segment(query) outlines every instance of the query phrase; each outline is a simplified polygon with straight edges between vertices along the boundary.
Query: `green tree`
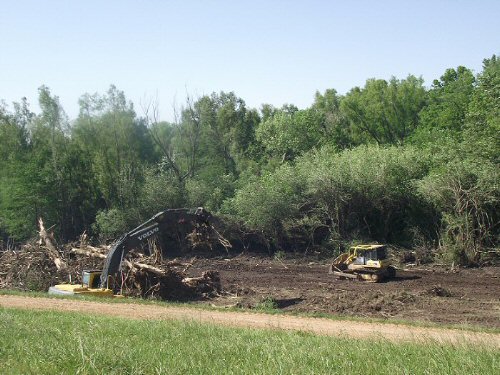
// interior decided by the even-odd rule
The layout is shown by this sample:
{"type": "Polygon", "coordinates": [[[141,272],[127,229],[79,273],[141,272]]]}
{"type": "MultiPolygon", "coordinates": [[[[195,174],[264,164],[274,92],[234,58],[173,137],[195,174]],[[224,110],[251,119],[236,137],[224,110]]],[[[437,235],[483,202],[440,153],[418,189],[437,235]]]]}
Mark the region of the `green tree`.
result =
{"type": "Polygon", "coordinates": [[[35,114],[30,111],[26,98],[23,98],[21,103],[14,103],[15,113],[10,113],[4,103],[0,102],[0,167],[0,173],[5,170],[10,161],[20,157],[27,149],[29,141],[29,137],[28,128],[35,114]]]}
{"type": "Polygon", "coordinates": [[[353,134],[357,143],[371,142],[375,141],[378,144],[404,144],[409,135],[414,131],[418,124],[418,114],[425,104],[426,94],[422,79],[409,75],[406,79],[400,80],[393,77],[389,82],[378,79],[369,79],[363,88],[356,87],[347,93],[341,102],[341,109],[349,121],[353,129],[353,134]]]}
{"type": "Polygon", "coordinates": [[[316,91],[315,100],[311,108],[319,113],[322,117],[323,128],[325,143],[333,144],[339,149],[344,149],[353,145],[353,141],[348,119],[346,117],[342,112],[340,108],[341,98],[334,89],[328,89],[322,94],[316,91]]]}
{"type": "Polygon", "coordinates": [[[262,143],[266,151],[270,156],[280,158],[284,161],[292,159],[320,144],[324,136],[324,117],[320,112],[312,109],[292,111],[282,110],[277,112],[271,117],[261,123],[257,130],[256,137],[259,142],[262,143]]]}
{"type": "Polygon", "coordinates": [[[78,234],[92,222],[96,211],[92,210],[94,198],[89,180],[89,165],[82,160],[80,151],[73,143],[68,134],[70,130],[66,116],[57,97],[52,95],[46,85],[39,88],[39,104],[42,112],[37,116],[31,112],[26,100],[14,104],[15,113],[2,117],[0,128],[2,132],[9,129],[9,134],[4,134],[6,142],[2,142],[1,152],[5,158],[2,164],[0,180],[0,223],[12,238],[23,239],[29,236],[36,230],[38,217],[43,217],[47,224],[54,227],[55,231],[64,238],[71,238],[78,234]]]}
{"type": "Polygon", "coordinates": [[[112,86],[105,95],[93,94],[95,95],[84,94],[80,100],[80,113],[73,130],[73,137],[86,155],[91,161],[95,183],[102,195],[106,207],[125,207],[137,204],[136,200],[142,179],[142,168],[144,164],[153,163],[155,159],[153,144],[145,122],[137,118],[132,103],[127,101],[123,92],[112,86]]]}
{"type": "Polygon", "coordinates": [[[457,69],[447,69],[439,80],[434,80],[431,90],[429,92],[428,104],[423,109],[420,114],[420,127],[426,129],[445,129],[457,131],[462,131],[470,99],[474,89],[475,78],[472,71],[460,65],[457,69]]]}
{"type": "Polygon", "coordinates": [[[483,70],[479,75],[477,80],[478,84],[472,95],[465,121],[464,140],[464,147],[467,152],[478,158],[486,159],[498,165],[500,161],[500,58],[494,54],[492,57],[483,61],[483,70]]]}
{"type": "Polygon", "coordinates": [[[163,170],[173,175],[186,189],[188,203],[194,205],[207,205],[211,208],[215,209],[219,207],[223,199],[231,195],[234,189],[233,184],[241,170],[242,166],[255,151],[251,147],[255,142],[255,128],[260,119],[256,111],[247,109],[244,101],[233,93],[227,93],[221,92],[202,97],[196,100],[188,96],[185,105],[180,111],[180,116],[174,124],[161,123],[156,121],[155,110],[150,111],[150,129],[153,139],[161,151],[163,159],[162,164],[163,170]]]}
{"type": "Polygon", "coordinates": [[[226,201],[223,207],[223,212],[230,214],[242,221],[251,229],[264,233],[274,246],[280,248],[284,246],[285,224],[296,220],[299,214],[305,188],[305,179],[298,175],[296,169],[288,164],[283,164],[273,172],[268,172],[248,183],[238,190],[233,198],[226,201]]]}
{"type": "Polygon", "coordinates": [[[244,101],[232,92],[228,93],[221,92],[200,98],[196,104],[200,113],[200,119],[202,123],[204,148],[205,152],[210,154],[212,164],[214,158],[219,159],[222,164],[224,169],[224,173],[228,174],[237,175],[239,170],[238,165],[239,161],[244,158],[250,146],[255,141],[255,129],[259,119],[254,112],[248,111],[244,101]]]}
{"type": "Polygon", "coordinates": [[[12,117],[12,122],[19,130],[21,134],[29,135],[28,139],[23,143],[22,152],[5,170],[4,179],[7,183],[3,192],[2,201],[3,220],[9,228],[9,232],[15,237],[20,238],[30,235],[36,228],[37,218],[41,216],[48,222],[57,225],[56,231],[64,235],[67,230],[66,220],[67,190],[62,160],[65,154],[66,137],[62,129],[67,125],[66,117],[57,97],[51,95],[50,91],[45,85],[39,88],[39,103],[41,110],[41,115],[35,116],[28,110],[26,102],[16,106],[16,115],[12,117]]]}
{"type": "Polygon", "coordinates": [[[412,143],[417,144],[430,146],[450,142],[454,143],[459,142],[462,138],[465,120],[472,94],[474,90],[475,78],[472,71],[460,65],[457,69],[447,69],[439,80],[434,80],[433,84],[428,94],[428,103],[421,111],[419,115],[420,121],[418,128],[412,136],[412,143]]]}
{"type": "Polygon", "coordinates": [[[5,103],[0,103],[0,234],[4,234],[6,237],[23,238],[29,235],[32,216],[31,211],[24,198],[30,196],[27,190],[29,186],[22,183],[27,155],[30,149],[30,143],[28,127],[34,115],[28,108],[28,103],[24,97],[22,102],[14,106],[16,113],[10,113],[5,103]]]}
{"type": "Polygon", "coordinates": [[[48,224],[56,225],[55,230],[64,238],[73,238],[90,225],[95,214],[95,191],[93,187],[89,161],[85,158],[80,147],[70,137],[71,131],[67,117],[61,105],[57,96],[52,95],[47,87],[42,86],[39,91],[39,104],[42,112],[32,121],[31,138],[32,148],[29,157],[29,173],[25,174],[25,178],[31,179],[31,199],[35,199],[35,205],[48,224]]]}

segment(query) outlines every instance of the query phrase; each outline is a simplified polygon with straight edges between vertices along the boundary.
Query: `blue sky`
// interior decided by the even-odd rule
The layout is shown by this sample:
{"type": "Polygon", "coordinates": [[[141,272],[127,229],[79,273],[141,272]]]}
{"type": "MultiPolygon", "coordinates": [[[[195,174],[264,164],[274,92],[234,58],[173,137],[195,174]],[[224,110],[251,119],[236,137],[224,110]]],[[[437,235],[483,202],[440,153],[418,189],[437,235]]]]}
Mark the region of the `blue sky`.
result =
{"type": "Polygon", "coordinates": [[[213,1],[45,0],[0,0],[0,98],[10,104],[26,95],[33,109],[37,110],[37,88],[44,83],[57,95],[71,119],[78,115],[78,98],[84,93],[105,92],[113,83],[135,103],[137,112],[141,112],[139,102],[151,97],[158,97],[162,119],[171,120],[173,103],[182,104],[187,93],[197,96],[217,91],[233,91],[251,107],[259,108],[263,102],[279,106],[288,102],[304,109],[312,103],[316,91],[334,88],[342,94],[372,77],[388,79],[393,75],[401,79],[411,74],[423,77],[428,85],[448,68],[463,65],[480,72],[483,58],[500,53],[500,1],[382,1],[213,1]]]}

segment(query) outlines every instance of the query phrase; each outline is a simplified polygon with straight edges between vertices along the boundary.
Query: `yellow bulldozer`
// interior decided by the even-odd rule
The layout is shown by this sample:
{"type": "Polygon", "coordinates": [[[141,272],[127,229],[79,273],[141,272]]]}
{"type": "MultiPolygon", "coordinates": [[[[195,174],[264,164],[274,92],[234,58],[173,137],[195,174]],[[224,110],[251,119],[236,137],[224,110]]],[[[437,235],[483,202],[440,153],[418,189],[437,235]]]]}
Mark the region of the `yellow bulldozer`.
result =
{"type": "Polygon", "coordinates": [[[364,244],[351,247],[348,252],[339,255],[332,263],[329,269],[329,273],[334,275],[341,279],[352,279],[363,280],[371,282],[377,282],[396,277],[396,268],[392,266],[390,261],[387,257],[387,251],[386,246],[377,244],[373,245],[368,245],[364,244]]]}

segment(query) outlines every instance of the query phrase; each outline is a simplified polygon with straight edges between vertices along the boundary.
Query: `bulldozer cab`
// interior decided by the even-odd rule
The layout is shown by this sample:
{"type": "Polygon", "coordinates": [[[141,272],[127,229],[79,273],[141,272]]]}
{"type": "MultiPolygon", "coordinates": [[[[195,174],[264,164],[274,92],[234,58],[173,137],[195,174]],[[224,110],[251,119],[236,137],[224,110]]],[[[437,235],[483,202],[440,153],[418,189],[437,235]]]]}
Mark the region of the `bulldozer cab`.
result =
{"type": "Polygon", "coordinates": [[[386,247],[383,245],[360,245],[349,248],[351,255],[354,259],[353,263],[359,265],[369,264],[373,262],[387,259],[386,247]]]}

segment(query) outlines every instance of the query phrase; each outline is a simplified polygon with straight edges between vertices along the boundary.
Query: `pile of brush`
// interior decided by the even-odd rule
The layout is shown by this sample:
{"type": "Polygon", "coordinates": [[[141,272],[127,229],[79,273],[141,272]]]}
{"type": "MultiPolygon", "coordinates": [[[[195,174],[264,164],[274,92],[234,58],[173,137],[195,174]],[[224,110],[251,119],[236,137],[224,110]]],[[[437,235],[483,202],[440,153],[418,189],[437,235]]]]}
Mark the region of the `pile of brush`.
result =
{"type": "MultiPolygon", "coordinates": [[[[27,243],[18,250],[10,250],[0,253],[0,288],[24,290],[45,291],[52,285],[66,282],[76,284],[81,283],[81,272],[85,269],[102,269],[106,257],[110,246],[92,246],[88,244],[86,236],[82,235],[78,243],[64,246],[57,246],[52,234],[45,230],[42,219],[39,224],[39,241],[27,243]]],[[[163,259],[159,250],[152,241],[150,245],[152,255],[147,256],[138,251],[132,251],[123,259],[120,272],[115,277],[115,289],[124,295],[137,297],[176,300],[185,300],[201,298],[209,298],[217,295],[222,291],[218,271],[204,271],[200,277],[187,277],[187,271],[197,259],[193,257],[190,261],[168,260],[163,259]]],[[[197,236],[194,232],[190,236],[197,236]]]]}

